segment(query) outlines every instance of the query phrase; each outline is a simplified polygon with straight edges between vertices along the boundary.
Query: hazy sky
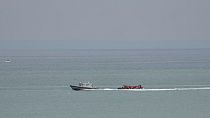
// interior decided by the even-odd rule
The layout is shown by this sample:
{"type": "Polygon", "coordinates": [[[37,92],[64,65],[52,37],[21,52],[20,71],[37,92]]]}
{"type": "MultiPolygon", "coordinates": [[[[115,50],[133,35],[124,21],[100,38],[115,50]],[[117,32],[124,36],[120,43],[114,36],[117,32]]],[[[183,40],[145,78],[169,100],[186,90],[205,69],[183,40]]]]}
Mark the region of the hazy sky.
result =
{"type": "Polygon", "coordinates": [[[60,49],[81,49],[89,48],[87,49],[104,48],[210,48],[210,0],[0,0],[0,49],[20,49],[29,48],[60,49]]]}

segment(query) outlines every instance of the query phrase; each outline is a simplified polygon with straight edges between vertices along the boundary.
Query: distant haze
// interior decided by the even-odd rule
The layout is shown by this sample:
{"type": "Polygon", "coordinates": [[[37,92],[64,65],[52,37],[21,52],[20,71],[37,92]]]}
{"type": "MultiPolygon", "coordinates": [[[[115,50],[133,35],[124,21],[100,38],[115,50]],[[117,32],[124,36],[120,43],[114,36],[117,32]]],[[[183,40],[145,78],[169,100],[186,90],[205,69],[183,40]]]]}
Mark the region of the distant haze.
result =
{"type": "Polygon", "coordinates": [[[79,49],[106,49],[153,48],[210,48],[210,0],[0,0],[0,49],[79,49]]]}

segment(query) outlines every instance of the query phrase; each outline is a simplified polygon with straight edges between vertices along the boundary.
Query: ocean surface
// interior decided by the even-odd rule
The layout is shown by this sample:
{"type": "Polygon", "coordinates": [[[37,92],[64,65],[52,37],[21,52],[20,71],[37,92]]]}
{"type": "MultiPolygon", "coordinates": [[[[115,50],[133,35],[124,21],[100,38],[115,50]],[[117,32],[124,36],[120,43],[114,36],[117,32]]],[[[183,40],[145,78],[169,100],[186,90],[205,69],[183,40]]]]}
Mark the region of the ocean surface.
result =
{"type": "Polygon", "coordinates": [[[151,49],[127,50],[36,50],[0,51],[0,118],[131,118],[206,118],[210,118],[210,49],[159,49],[155,50],[151,49]],[[72,91],[68,84],[77,84],[80,82],[91,82],[97,87],[106,88],[106,89],[87,91],[72,91]],[[123,84],[134,85],[142,84],[145,88],[144,90],[134,91],[118,90],[114,89],[123,85],[123,84]]]}

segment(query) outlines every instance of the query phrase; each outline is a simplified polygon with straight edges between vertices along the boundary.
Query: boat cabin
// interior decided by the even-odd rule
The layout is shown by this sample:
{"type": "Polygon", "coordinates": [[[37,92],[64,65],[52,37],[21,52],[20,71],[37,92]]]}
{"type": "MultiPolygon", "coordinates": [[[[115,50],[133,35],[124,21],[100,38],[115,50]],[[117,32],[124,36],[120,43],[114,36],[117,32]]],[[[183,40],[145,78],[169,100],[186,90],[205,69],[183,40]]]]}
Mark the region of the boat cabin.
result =
{"type": "Polygon", "coordinates": [[[81,87],[86,87],[93,88],[93,84],[89,82],[85,83],[80,82],[79,85],[81,87]]]}

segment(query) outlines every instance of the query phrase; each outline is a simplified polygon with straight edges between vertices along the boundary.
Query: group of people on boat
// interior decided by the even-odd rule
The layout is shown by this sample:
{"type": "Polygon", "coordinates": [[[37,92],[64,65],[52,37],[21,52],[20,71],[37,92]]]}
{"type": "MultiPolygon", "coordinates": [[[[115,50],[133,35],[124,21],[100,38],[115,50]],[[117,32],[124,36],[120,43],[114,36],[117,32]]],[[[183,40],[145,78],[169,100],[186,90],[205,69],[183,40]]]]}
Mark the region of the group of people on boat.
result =
{"type": "Polygon", "coordinates": [[[142,85],[134,86],[123,85],[122,87],[118,88],[119,89],[143,89],[143,86],[142,85]]]}

